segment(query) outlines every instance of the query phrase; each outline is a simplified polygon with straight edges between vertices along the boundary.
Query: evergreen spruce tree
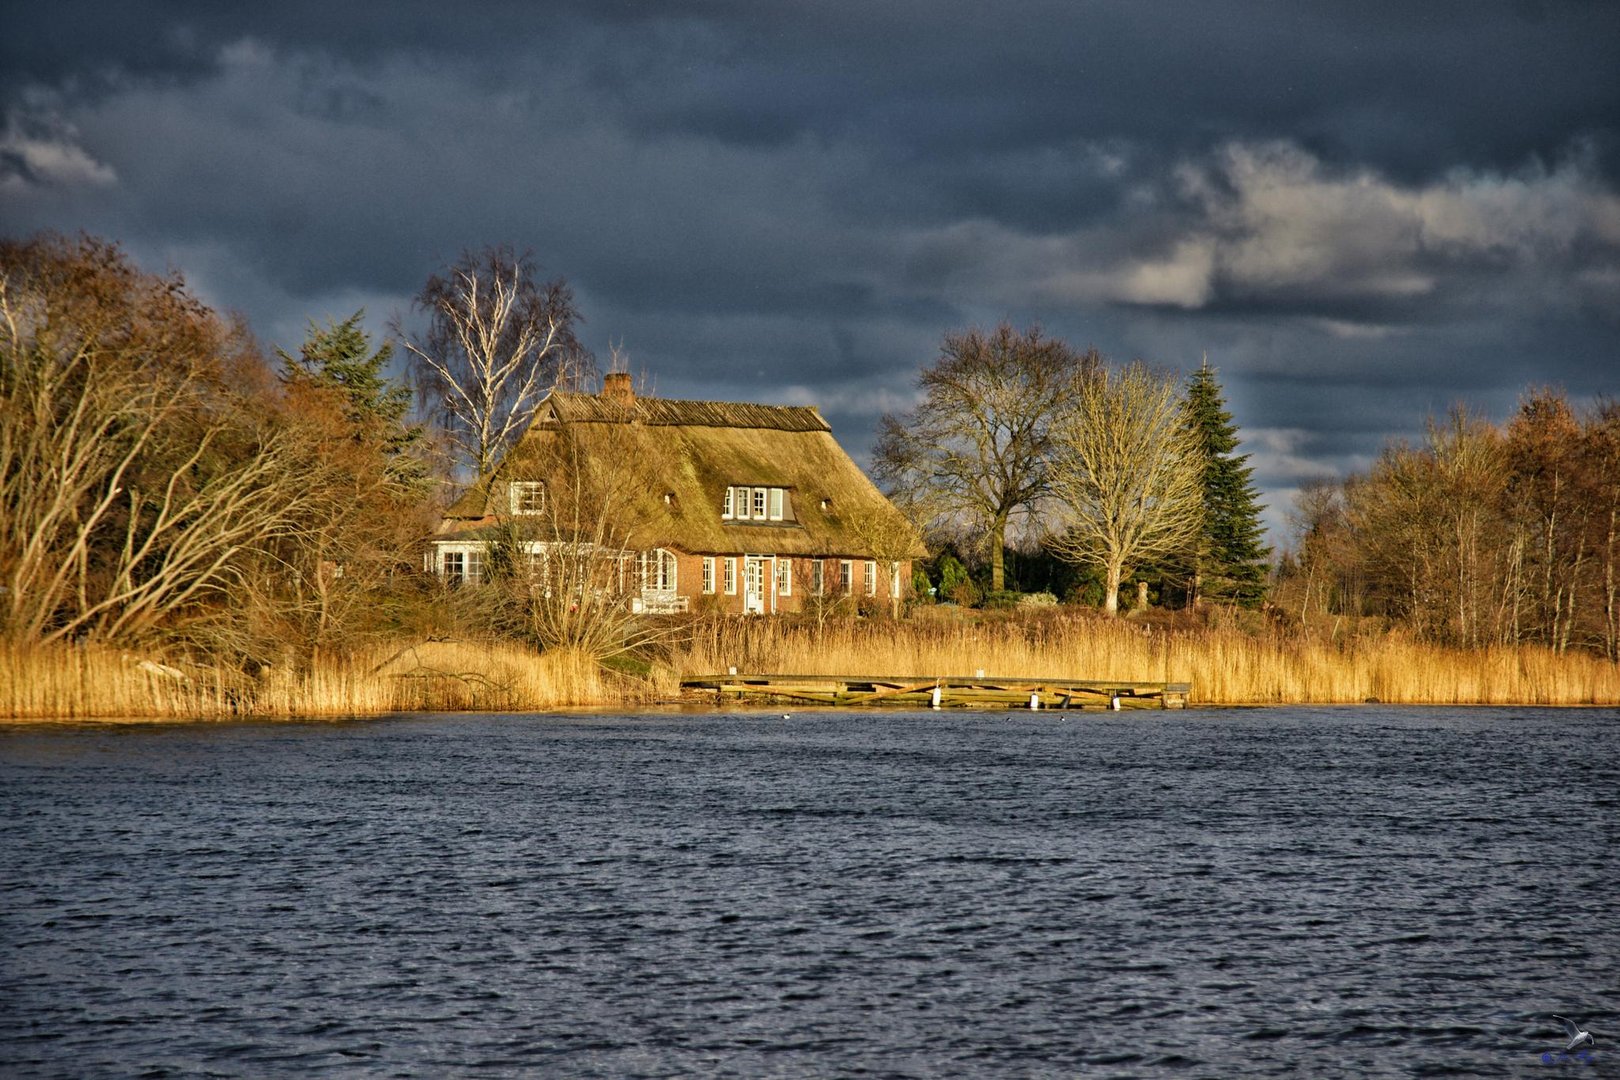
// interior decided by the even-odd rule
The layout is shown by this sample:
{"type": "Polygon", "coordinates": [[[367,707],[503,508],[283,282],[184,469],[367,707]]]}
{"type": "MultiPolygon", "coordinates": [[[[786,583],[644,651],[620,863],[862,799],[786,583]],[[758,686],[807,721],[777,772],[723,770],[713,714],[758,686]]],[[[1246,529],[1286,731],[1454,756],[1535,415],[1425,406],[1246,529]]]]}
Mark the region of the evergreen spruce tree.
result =
{"type": "Polygon", "coordinates": [[[393,355],[392,343],[385,341],[372,353],[370,337],[360,325],[365,315],[362,308],[340,324],[329,320],[324,328],[311,321],[309,334],[296,357],[278,349],[283,368],[282,381],[338,391],[344,396],[344,417],[354,426],[357,438],[378,438],[389,460],[388,475],[396,482],[417,488],[426,484],[426,466],[417,452],[424,434],[422,427],[405,423],[410,404],[410,389],[386,375],[386,368],[393,355]]]}
{"type": "Polygon", "coordinates": [[[1205,526],[1190,572],[1190,594],[1195,603],[1201,597],[1256,607],[1264,596],[1269,548],[1264,544],[1257,490],[1252,483],[1252,467],[1246,464],[1249,455],[1234,454],[1239,442],[1214,370],[1206,360],[1188,380],[1185,403],[1191,424],[1201,437],[1205,448],[1204,489],[1205,526]]]}

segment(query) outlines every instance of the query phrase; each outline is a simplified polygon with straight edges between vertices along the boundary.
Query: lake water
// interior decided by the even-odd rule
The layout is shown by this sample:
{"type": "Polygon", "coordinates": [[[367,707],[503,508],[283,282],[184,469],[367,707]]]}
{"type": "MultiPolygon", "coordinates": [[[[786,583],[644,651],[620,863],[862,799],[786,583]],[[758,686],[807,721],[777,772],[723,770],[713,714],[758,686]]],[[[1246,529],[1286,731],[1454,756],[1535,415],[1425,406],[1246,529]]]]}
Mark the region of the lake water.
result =
{"type": "Polygon", "coordinates": [[[1532,1068],[1611,1076],[1620,1064],[1620,768],[1620,714],[1613,710],[1362,708],[1108,714],[854,713],[410,717],[350,723],[0,729],[0,1073],[10,1076],[894,1076],[1523,1076],[1532,1068]],[[1583,1021],[1599,1038],[1587,1060],[1565,1057],[1555,1012],[1583,1021]]]}

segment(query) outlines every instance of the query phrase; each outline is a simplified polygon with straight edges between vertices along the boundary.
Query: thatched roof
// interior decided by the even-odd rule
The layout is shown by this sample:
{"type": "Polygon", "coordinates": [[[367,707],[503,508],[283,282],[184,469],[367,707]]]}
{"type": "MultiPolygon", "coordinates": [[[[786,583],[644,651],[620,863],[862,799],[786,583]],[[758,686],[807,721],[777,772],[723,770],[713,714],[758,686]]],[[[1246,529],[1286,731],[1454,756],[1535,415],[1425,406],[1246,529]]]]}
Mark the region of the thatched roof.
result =
{"type": "Polygon", "coordinates": [[[816,408],[591,395],[556,391],[543,402],[530,427],[497,469],[462,496],[449,510],[444,531],[462,533],[486,524],[504,509],[508,481],[548,480],[564,443],[600,460],[617,462],[636,480],[624,505],[633,518],[637,545],[670,547],[697,554],[766,553],[803,556],[918,558],[927,555],[916,533],[838,444],[816,408]],[[787,490],[792,522],[752,523],[723,520],[721,509],[726,489],[733,485],[779,487],[787,490]]]}

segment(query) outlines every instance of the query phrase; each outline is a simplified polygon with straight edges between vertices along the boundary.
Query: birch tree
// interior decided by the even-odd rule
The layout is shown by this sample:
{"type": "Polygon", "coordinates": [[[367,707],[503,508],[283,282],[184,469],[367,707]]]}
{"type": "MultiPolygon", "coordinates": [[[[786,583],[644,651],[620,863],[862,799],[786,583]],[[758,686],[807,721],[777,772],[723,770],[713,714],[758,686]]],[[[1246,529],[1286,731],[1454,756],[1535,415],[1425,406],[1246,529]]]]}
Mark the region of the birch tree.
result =
{"type": "Polygon", "coordinates": [[[1594,539],[1600,572],[1601,606],[1602,613],[1601,638],[1604,655],[1612,661],[1620,661],[1620,401],[1602,400],[1597,412],[1587,426],[1587,445],[1591,463],[1593,516],[1596,525],[1594,539]]]}
{"type": "Polygon", "coordinates": [[[1595,507],[1582,487],[1581,425],[1562,391],[1539,387],[1528,392],[1506,431],[1510,473],[1508,484],[1511,511],[1530,537],[1524,554],[1527,567],[1533,576],[1530,635],[1560,652],[1568,647],[1578,615],[1583,567],[1589,551],[1583,537],[1595,507]]]}
{"type": "Polygon", "coordinates": [[[1105,368],[1081,384],[1077,397],[1051,433],[1054,453],[1047,475],[1059,527],[1049,542],[1054,553],[1071,562],[1096,566],[1104,576],[1104,610],[1109,616],[1117,615],[1119,586],[1127,572],[1142,561],[1185,553],[1201,534],[1203,510],[1203,450],[1186,418],[1176,383],[1136,363],[1116,371],[1105,368]]]}
{"type": "Polygon", "coordinates": [[[445,272],[431,276],[414,303],[427,317],[427,327],[420,335],[408,336],[396,325],[394,330],[412,359],[422,401],[447,434],[458,466],[482,477],[526,427],[544,393],[559,385],[576,385],[587,372],[589,357],[574,335],[579,318],[571,290],[562,279],[539,283],[532,257],[504,246],[465,253],[445,272]]]}

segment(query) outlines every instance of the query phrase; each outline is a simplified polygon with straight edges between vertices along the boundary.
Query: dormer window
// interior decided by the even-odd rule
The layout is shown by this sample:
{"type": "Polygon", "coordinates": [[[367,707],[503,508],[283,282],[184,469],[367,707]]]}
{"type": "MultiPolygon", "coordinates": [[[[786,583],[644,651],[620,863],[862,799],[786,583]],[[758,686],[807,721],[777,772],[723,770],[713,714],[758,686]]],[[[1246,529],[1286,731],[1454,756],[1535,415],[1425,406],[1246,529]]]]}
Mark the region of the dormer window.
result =
{"type": "Polygon", "coordinates": [[[544,509],[544,483],[537,481],[515,481],[508,484],[510,513],[514,515],[525,516],[541,515],[544,509]]]}
{"type": "Polygon", "coordinates": [[[727,521],[750,522],[776,522],[793,521],[790,496],[787,488],[760,486],[729,486],[724,490],[722,502],[722,519],[727,521]]]}

